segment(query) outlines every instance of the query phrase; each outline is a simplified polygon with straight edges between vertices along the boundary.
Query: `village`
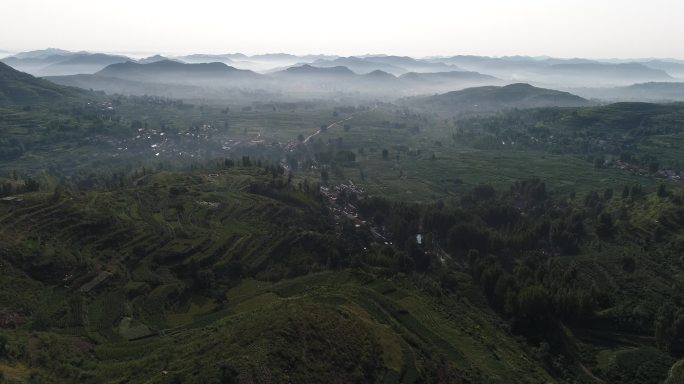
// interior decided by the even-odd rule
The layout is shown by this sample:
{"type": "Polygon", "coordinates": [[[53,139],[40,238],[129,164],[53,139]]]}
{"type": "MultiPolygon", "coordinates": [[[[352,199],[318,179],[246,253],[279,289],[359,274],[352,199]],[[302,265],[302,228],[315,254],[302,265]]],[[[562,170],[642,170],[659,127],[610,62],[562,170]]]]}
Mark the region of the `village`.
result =
{"type": "Polygon", "coordinates": [[[606,167],[614,168],[620,170],[629,172],[632,174],[647,177],[651,177],[651,176],[664,179],[675,182],[682,182],[684,179],[684,171],[679,172],[669,169],[648,169],[640,165],[627,162],[619,159],[607,160],[602,164],[606,167]]]}
{"type": "Polygon", "coordinates": [[[361,230],[368,229],[375,240],[386,245],[391,245],[391,241],[388,240],[389,236],[385,228],[375,225],[361,216],[357,208],[351,201],[350,197],[360,198],[364,196],[364,191],[350,180],[346,181],[348,182],[329,187],[321,187],[320,191],[326,200],[329,208],[334,216],[336,225],[340,226],[343,220],[349,220],[354,224],[355,228],[361,230]]]}

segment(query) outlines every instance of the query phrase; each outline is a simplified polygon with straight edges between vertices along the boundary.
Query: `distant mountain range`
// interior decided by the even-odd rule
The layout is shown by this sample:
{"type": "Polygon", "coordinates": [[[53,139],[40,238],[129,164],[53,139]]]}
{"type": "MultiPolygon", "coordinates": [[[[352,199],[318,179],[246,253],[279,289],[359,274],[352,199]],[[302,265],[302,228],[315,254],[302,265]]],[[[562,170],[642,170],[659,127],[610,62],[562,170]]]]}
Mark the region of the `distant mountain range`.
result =
{"type": "Polygon", "coordinates": [[[220,55],[210,54],[194,54],[178,57],[179,60],[186,63],[202,63],[215,62],[232,63],[235,55],[227,54],[220,55]]]}
{"type": "Polygon", "coordinates": [[[544,81],[550,81],[554,83],[565,82],[587,82],[591,84],[610,84],[631,83],[643,81],[663,81],[672,80],[671,76],[663,70],[651,68],[639,63],[619,63],[615,64],[605,63],[565,63],[550,65],[542,68],[537,73],[547,76],[544,81]]]}
{"type": "Polygon", "coordinates": [[[628,85],[638,82],[673,80],[671,76],[664,68],[678,69],[681,64],[661,61],[629,62],[616,63],[582,59],[532,58],[528,57],[498,58],[475,56],[455,56],[444,58],[432,58],[430,61],[456,65],[467,70],[490,74],[511,81],[522,81],[552,84],[559,86],[567,85],[584,86],[605,86],[628,85]]]}
{"type": "MultiPolygon", "coordinates": [[[[149,57],[148,57],[137,60],[136,62],[140,64],[149,64],[162,61],[177,61],[161,55],[154,55],[149,57]]],[[[129,59],[125,61],[134,61],[129,59]]]]}
{"type": "Polygon", "coordinates": [[[415,58],[405,56],[371,55],[341,57],[332,55],[295,55],[284,53],[272,53],[256,55],[237,53],[170,56],[157,55],[136,59],[121,55],[84,52],[72,52],[54,48],[19,53],[0,60],[13,68],[63,84],[112,92],[139,94],[146,93],[183,98],[192,96],[202,98],[202,87],[214,97],[223,95],[222,91],[261,92],[282,95],[317,96],[339,94],[352,94],[391,99],[410,96],[443,93],[481,86],[501,86],[513,83],[527,83],[538,87],[568,90],[587,97],[611,100],[682,100],[677,79],[684,79],[684,62],[672,59],[598,60],[518,56],[500,57],[462,56],[415,58]]]}
{"type": "Polygon", "coordinates": [[[297,76],[301,75],[308,76],[354,76],[356,73],[344,66],[322,67],[305,64],[300,66],[294,66],[281,71],[274,73],[277,75],[292,75],[297,76]]]}
{"type": "Polygon", "coordinates": [[[267,74],[260,74],[252,71],[238,69],[221,62],[189,64],[168,60],[164,60],[143,64],[129,61],[110,65],[92,75],[55,76],[47,78],[60,84],[102,90],[106,92],[140,93],[140,84],[130,83],[165,84],[164,96],[169,94],[178,95],[183,93],[170,88],[174,86],[201,86],[213,89],[249,89],[277,93],[314,94],[318,96],[340,92],[347,93],[359,93],[371,95],[391,97],[440,92],[487,84],[501,84],[500,80],[491,76],[459,71],[420,74],[412,72],[398,77],[380,70],[359,74],[344,66],[320,67],[308,64],[291,67],[267,74]],[[131,90],[127,92],[123,85],[132,86],[131,90]],[[125,79],[128,83],[119,83],[125,79]]]}
{"type": "Polygon", "coordinates": [[[390,73],[397,76],[410,72],[437,72],[458,71],[462,70],[456,66],[438,62],[434,63],[415,59],[410,57],[390,56],[372,56],[363,58],[351,56],[352,57],[342,57],[331,60],[317,60],[310,64],[319,67],[329,67],[344,66],[359,74],[363,74],[378,70],[390,73]]]}
{"type": "Polygon", "coordinates": [[[679,102],[684,101],[684,82],[649,82],[634,84],[629,86],[608,88],[581,88],[572,90],[582,96],[610,101],[635,101],[658,102],[679,102]]]}
{"type": "Polygon", "coordinates": [[[528,84],[518,83],[500,87],[494,86],[476,87],[432,96],[408,98],[403,103],[416,107],[447,113],[476,112],[485,112],[512,109],[524,109],[546,107],[576,107],[593,105],[594,103],[571,93],[535,87],[528,84]]]}
{"type": "Polygon", "coordinates": [[[18,70],[38,76],[61,75],[65,75],[81,73],[94,73],[111,64],[126,62],[131,59],[124,56],[110,55],[98,53],[88,53],[84,52],[72,53],[64,51],[52,49],[23,53],[1,59],[2,62],[18,70]]]}
{"type": "Polygon", "coordinates": [[[70,51],[54,48],[46,48],[48,49],[30,51],[18,53],[12,57],[20,59],[37,59],[44,58],[52,56],[56,56],[73,54],[75,53],[70,51]]]}
{"type": "Polygon", "coordinates": [[[650,60],[645,62],[641,62],[641,64],[647,66],[647,67],[664,71],[670,75],[677,78],[684,79],[684,63],[680,62],[660,60],[650,60]]]}
{"type": "Polygon", "coordinates": [[[193,54],[182,56],[169,56],[155,55],[137,60],[126,56],[100,53],[72,52],[54,48],[19,53],[1,60],[14,68],[38,76],[46,76],[80,74],[92,74],[111,64],[129,61],[145,64],[165,60],[170,60],[193,64],[219,62],[238,68],[264,73],[275,72],[294,66],[299,67],[306,64],[323,68],[343,66],[358,74],[366,74],[378,70],[398,76],[408,73],[463,72],[476,72],[502,79],[509,82],[526,82],[538,84],[546,84],[555,87],[602,86],[624,86],[636,83],[671,81],[678,78],[684,79],[684,62],[673,59],[594,60],[580,58],[564,59],[545,57],[511,56],[505,57],[462,56],[415,58],[406,56],[372,55],[342,57],[333,55],[295,55],[284,53],[273,53],[253,55],[238,53],[214,54],[193,54]]]}
{"type": "Polygon", "coordinates": [[[406,72],[406,69],[389,64],[369,61],[368,60],[356,57],[343,57],[330,60],[317,60],[310,64],[317,67],[334,67],[343,66],[357,73],[362,74],[369,73],[378,70],[396,75],[399,75],[406,72]]]}
{"type": "Polygon", "coordinates": [[[220,62],[209,63],[187,64],[165,59],[144,64],[129,61],[110,65],[96,73],[99,76],[112,77],[139,81],[160,82],[183,83],[208,80],[208,81],[221,80],[258,80],[261,76],[251,71],[237,69],[220,62]]]}
{"type": "Polygon", "coordinates": [[[452,81],[470,82],[477,83],[487,82],[494,83],[501,82],[501,80],[493,76],[481,74],[477,72],[461,71],[453,71],[449,72],[421,73],[413,72],[405,73],[399,77],[405,81],[423,84],[427,83],[440,84],[448,83],[452,81]]]}

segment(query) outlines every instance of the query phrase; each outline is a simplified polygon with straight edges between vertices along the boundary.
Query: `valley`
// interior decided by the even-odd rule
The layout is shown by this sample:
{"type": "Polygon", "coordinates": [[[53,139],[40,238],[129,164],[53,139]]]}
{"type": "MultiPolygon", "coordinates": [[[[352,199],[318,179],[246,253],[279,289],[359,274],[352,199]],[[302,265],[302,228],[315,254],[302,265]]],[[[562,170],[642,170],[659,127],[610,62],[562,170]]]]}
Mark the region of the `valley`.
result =
{"type": "Polygon", "coordinates": [[[678,62],[640,60],[627,63],[573,59],[461,56],[418,58],[386,55],[357,56],[266,54],[200,54],[138,58],[54,49],[13,54],[0,69],[0,382],[19,383],[371,383],[679,383],[682,377],[684,265],[682,261],[684,217],[684,106],[675,89],[678,62]],[[638,85],[640,81],[663,81],[657,86],[638,85]]]}

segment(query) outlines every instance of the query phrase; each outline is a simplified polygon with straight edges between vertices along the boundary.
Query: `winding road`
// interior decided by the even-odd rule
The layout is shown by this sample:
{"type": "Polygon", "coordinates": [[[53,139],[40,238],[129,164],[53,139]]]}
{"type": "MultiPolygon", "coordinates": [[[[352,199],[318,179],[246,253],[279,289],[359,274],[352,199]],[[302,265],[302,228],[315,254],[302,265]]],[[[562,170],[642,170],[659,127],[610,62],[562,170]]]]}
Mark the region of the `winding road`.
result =
{"type": "MultiPolygon", "coordinates": [[[[329,129],[346,121],[353,119],[354,116],[361,113],[365,113],[373,111],[379,106],[375,105],[370,110],[366,111],[358,112],[351,115],[346,118],[332,123],[326,127],[326,130],[329,129]]],[[[307,143],[310,139],[317,135],[321,133],[321,128],[314,133],[313,134],[308,136],[303,142],[303,143],[307,143]]]]}

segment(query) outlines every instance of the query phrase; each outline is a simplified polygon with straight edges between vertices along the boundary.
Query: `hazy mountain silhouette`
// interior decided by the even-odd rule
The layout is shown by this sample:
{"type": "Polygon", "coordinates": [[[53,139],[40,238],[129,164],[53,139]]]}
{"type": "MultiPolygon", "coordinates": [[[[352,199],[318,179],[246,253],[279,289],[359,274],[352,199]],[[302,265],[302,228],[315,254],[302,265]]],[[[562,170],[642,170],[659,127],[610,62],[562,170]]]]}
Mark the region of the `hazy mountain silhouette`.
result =
{"type": "Polygon", "coordinates": [[[459,91],[455,91],[433,96],[412,98],[407,100],[409,104],[445,112],[488,111],[545,107],[571,107],[592,105],[593,103],[583,98],[567,92],[535,87],[525,83],[518,83],[501,87],[495,86],[489,86],[470,88],[459,91]]]}
{"type": "Polygon", "coordinates": [[[26,52],[2,59],[1,61],[20,71],[29,73],[38,76],[69,75],[71,74],[92,73],[96,72],[111,64],[120,63],[130,60],[128,57],[117,55],[111,55],[100,53],[76,52],[71,52],[54,49],[26,52]]]}
{"type": "Polygon", "coordinates": [[[144,64],[149,64],[162,61],[176,61],[174,60],[158,54],[156,55],[155,55],[137,60],[136,61],[137,63],[144,64]]]}
{"type": "Polygon", "coordinates": [[[376,62],[362,58],[351,56],[353,57],[343,57],[332,60],[320,60],[314,61],[311,65],[318,67],[329,67],[344,66],[356,73],[360,74],[364,74],[379,70],[396,75],[399,75],[407,72],[407,69],[390,64],[376,62]]]}
{"type": "Polygon", "coordinates": [[[672,77],[663,70],[634,62],[619,63],[611,62],[602,62],[578,58],[573,59],[537,58],[521,56],[500,58],[476,56],[455,56],[443,58],[432,58],[431,61],[457,65],[467,70],[490,74],[506,80],[553,84],[557,86],[619,86],[628,85],[636,82],[659,81],[667,81],[672,77]]]}
{"type": "Polygon", "coordinates": [[[639,63],[650,68],[661,70],[667,72],[670,76],[676,77],[684,79],[684,63],[665,60],[650,60],[639,63]]]}
{"type": "Polygon", "coordinates": [[[621,79],[638,81],[643,79],[662,80],[672,79],[670,75],[662,70],[650,68],[644,65],[637,63],[619,63],[615,64],[605,63],[565,63],[563,64],[554,64],[544,68],[539,72],[543,74],[550,74],[556,76],[581,77],[598,77],[602,79],[613,79],[617,80],[621,79]]]}
{"type": "Polygon", "coordinates": [[[344,66],[324,67],[319,67],[306,64],[299,66],[291,67],[279,72],[274,73],[274,75],[281,76],[293,76],[291,75],[300,76],[352,76],[356,74],[353,71],[344,66]]]}
{"type": "Polygon", "coordinates": [[[262,76],[251,71],[238,69],[219,62],[210,63],[190,64],[167,60],[162,60],[147,64],[143,64],[132,62],[128,62],[111,65],[96,73],[99,76],[120,78],[130,80],[138,80],[156,82],[184,83],[190,80],[252,80],[260,78],[262,76]]]}
{"type": "Polygon", "coordinates": [[[28,51],[18,53],[12,56],[18,59],[39,59],[48,57],[52,56],[67,55],[74,53],[69,51],[61,49],[53,48],[48,48],[47,49],[28,51]]]}

